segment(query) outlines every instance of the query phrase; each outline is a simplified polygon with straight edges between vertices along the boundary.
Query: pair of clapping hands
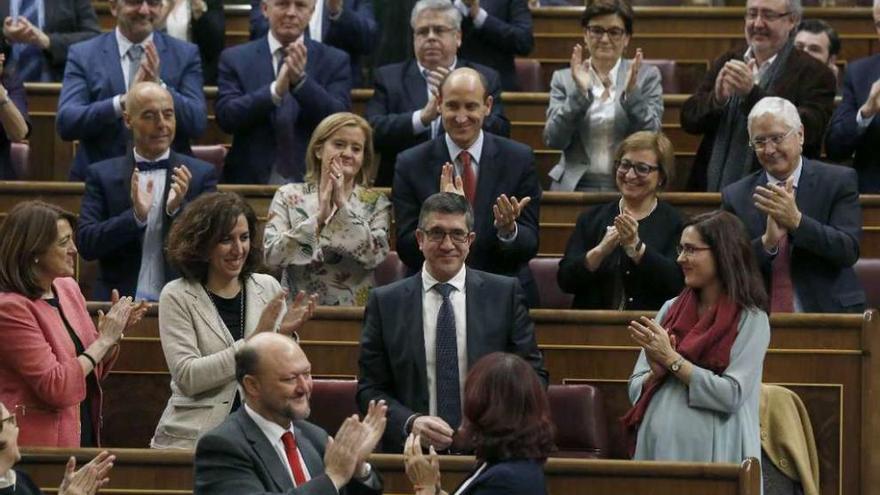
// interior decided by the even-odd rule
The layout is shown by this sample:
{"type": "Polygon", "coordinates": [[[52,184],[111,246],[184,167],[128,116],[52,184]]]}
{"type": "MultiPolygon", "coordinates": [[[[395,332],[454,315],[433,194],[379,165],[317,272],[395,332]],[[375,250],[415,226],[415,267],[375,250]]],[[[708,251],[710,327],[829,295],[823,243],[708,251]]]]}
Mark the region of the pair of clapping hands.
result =
{"type": "Polygon", "coordinates": [[[754,59],[747,63],[740,60],[733,59],[726,62],[716,77],[714,88],[714,97],[716,101],[723,104],[733,95],[742,96],[746,95],[751,91],[755,84],[753,72],[755,67],[754,59]]]}
{"type": "Polygon", "coordinates": [[[260,332],[274,332],[279,318],[278,333],[293,337],[313,315],[317,302],[317,294],[307,295],[305,291],[299,291],[290,306],[286,305],[285,302],[289,292],[285,289],[280,292],[270,301],[261,314],[253,336],[260,332]]]}
{"type": "MultiPolygon", "coordinates": [[[[139,170],[135,168],[130,181],[130,195],[135,216],[141,222],[146,222],[156,193],[153,180],[148,178],[145,188],[140,188],[140,175],[139,170]]],[[[172,215],[180,208],[188,190],[193,175],[183,163],[172,169],[171,184],[165,206],[167,215],[172,215]]]]}
{"type": "MultiPolygon", "coordinates": [[[[592,74],[590,70],[591,62],[590,58],[584,58],[584,49],[581,44],[576,44],[573,49],[570,61],[571,74],[579,91],[585,95],[589,94],[593,85],[592,74]]],[[[641,48],[637,48],[633,61],[628,70],[626,77],[626,82],[624,94],[630,94],[635,91],[638,75],[643,59],[643,53],[641,48]]],[[[605,80],[602,82],[605,87],[609,87],[613,85],[615,81],[605,80]]]]}
{"type": "Polygon", "coordinates": [[[116,345],[124,336],[124,331],[140,322],[149,307],[149,303],[145,301],[135,302],[133,298],[129,296],[120,298],[119,292],[113,288],[111,295],[111,306],[106,315],[102,310],[98,310],[98,322],[97,327],[99,334],[99,339],[103,339],[110,345],[116,345]]]}
{"type": "Polygon", "coordinates": [[[5,17],[3,25],[3,37],[11,43],[23,43],[37,46],[46,51],[51,45],[51,39],[38,27],[34,25],[24,16],[18,16],[16,20],[11,17],[5,17]]]}
{"type": "Polygon", "coordinates": [[[319,200],[318,223],[318,229],[322,228],[334,212],[344,208],[348,199],[345,188],[345,179],[342,169],[342,157],[338,154],[329,159],[328,164],[322,167],[318,195],[319,200]]]}
{"type": "Polygon", "coordinates": [[[599,245],[603,252],[607,254],[619,246],[635,248],[639,242],[638,228],[639,224],[635,217],[627,210],[625,209],[615,217],[613,226],[608,226],[605,233],[599,245]]]}
{"type": "MultiPolygon", "coordinates": [[[[509,197],[505,194],[501,194],[493,205],[494,225],[498,232],[505,237],[514,234],[516,221],[531,200],[529,196],[519,200],[514,196],[509,197]]],[[[448,192],[465,196],[462,179],[461,176],[455,176],[453,164],[447,162],[442,168],[440,182],[440,192],[448,192]]]]}
{"type": "Polygon", "coordinates": [[[423,453],[421,436],[415,433],[411,433],[406,440],[404,448],[404,455],[405,471],[414,488],[415,495],[426,495],[447,494],[441,488],[441,478],[438,455],[433,445],[429,446],[429,452],[427,456],[423,453]]]}
{"type": "Polygon", "coordinates": [[[802,215],[797,206],[792,177],[789,177],[783,185],[769,183],[765,186],[757,186],[753,195],[754,204],[756,208],[767,216],[765,232],[762,236],[762,242],[766,250],[773,251],[782,237],[786,236],[800,225],[802,215]]]}
{"type": "Polygon", "coordinates": [[[287,45],[284,49],[284,62],[281,66],[276,77],[274,89],[276,97],[282,98],[292,88],[298,85],[301,80],[306,76],[307,52],[307,48],[301,39],[287,45]]]}
{"type": "Polygon", "coordinates": [[[347,418],[333,437],[329,437],[324,456],[324,471],[339,491],[354,476],[362,478],[368,475],[365,464],[368,457],[374,450],[384,433],[386,422],[387,405],[383,399],[377,402],[370,401],[367,413],[361,422],[356,414],[347,418]]]}

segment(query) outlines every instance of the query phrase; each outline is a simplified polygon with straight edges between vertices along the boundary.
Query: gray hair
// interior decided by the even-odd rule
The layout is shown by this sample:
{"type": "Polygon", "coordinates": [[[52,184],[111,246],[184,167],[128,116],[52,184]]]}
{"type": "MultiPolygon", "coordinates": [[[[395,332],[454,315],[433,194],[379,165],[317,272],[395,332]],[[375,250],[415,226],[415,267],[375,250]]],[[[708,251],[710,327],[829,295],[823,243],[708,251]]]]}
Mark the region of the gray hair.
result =
{"type": "Polygon", "coordinates": [[[448,21],[456,30],[461,31],[462,16],[459,10],[455,7],[453,3],[448,0],[419,0],[414,6],[411,14],[410,25],[415,30],[415,24],[417,19],[424,11],[428,10],[440,13],[446,15],[448,21]]]}
{"type": "Polygon", "coordinates": [[[751,131],[754,120],[767,114],[775,115],[780,119],[790,128],[798,129],[802,127],[802,122],[796,107],[789,101],[783,98],[772,96],[762,98],[753,108],[748,115],[747,122],[750,138],[752,135],[751,131]]]}
{"type": "Polygon", "coordinates": [[[472,231],[474,227],[474,221],[473,210],[465,197],[456,193],[440,192],[431,195],[423,202],[419,217],[418,228],[424,230],[427,226],[428,216],[433,213],[452,214],[464,215],[468,230],[472,231]]]}

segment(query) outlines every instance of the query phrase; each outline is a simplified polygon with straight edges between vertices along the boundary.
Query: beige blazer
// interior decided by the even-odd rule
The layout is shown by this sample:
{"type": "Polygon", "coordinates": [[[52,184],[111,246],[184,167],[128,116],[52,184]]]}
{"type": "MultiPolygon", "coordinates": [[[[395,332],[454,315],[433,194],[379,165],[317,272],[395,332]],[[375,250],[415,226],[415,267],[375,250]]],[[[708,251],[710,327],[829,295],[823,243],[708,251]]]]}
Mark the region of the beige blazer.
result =
{"type": "MultiPolygon", "coordinates": [[[[179,278],[167,284],[161,292],[159,306],[159,329],[162,347],[171,376],[171,396],[162,415],[151,443],[151,448],[171,448],[192,449],[200,436],[220,424],[230,412],[236,390],[234,354],[244,344],[243,340],[234,341],[206,291],[200,283],[179,278]]],[[[267,303],[282,290],[278,281],[272,276],[261,274],[252,274],[245,283],[246,295],[245,338],[252,334],[267,303]]]]}

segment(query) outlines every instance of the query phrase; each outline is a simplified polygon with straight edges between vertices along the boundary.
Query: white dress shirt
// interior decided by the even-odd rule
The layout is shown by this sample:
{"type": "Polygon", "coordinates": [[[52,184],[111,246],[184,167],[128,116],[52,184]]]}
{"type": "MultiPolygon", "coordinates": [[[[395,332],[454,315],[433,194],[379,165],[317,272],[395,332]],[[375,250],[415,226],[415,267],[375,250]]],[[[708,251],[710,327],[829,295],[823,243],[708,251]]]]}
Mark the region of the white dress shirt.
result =
{"type": "Polygon", "coordinates": [[[16,474],[14,470],[10,468],[3,476],[0,476],[0,489],[4,489],[10,487],[10,486],[14,487],[17,481],[16,474]]]}
{"type": "MultiPolygon", "coordinates": [[[[443,301],[441,294],[432,288],[439,283],[427,270],[427,265],[422,266],[422,296],[424,341],[429,402],[429,415],[437,416],[436,351],[437,318],[443,301]]],[[[458,273],[446,282],[457,289],[450,293],[449,298],[453,308],[456,330],[456,337],[459,377],[459,387],[462,403],[463,399],[464,381],[467,371],[467,341],[466,298],[466,266],[463,265],[458,273]]]]}
{"type": "MultiPolygon", "coordinates": [[[[164,207],[162,203],[165,187],[167,174],[167,170],[152,170],[148,171],[139,171],[138,187],[142,192],[146,191],[149,181],[153,182],[153,196],[146,222],[143,222],[135,216],[138,226],[146,226],[142,246],[142,255],[135,298],[138,300],[157,301],[164,285],[164,265],[162,227],[161,222],[164,207]]],[[[135,163],[145,161],[149,162],[168,159],[171,151],[167,150],[155,160],[146,159],[134,150],[135,163]]]]}
{"type": "MultiPolygon", "coordinates": [[[[256,424],[265,436],[276,452],[282,464],[289,475],[292,483],[296,486],[294,476],[288,460],[285,447],[281,438],[284,433],[289,432],[296,438],[292,422],[286,430],[277,424],[264,418],[246,404],[244,404],[245,411],[256,424]]],[[[305,475],[306,481],[310,480],[311,476],[305,463],[300,448],[297,446],[300,464],[305,475]]]]}
{"type": "Polygon", "coordinates": [[[755,58],[751,47],[749,47],[743,57],[746,64],[754,60],[755,61],[755,65],[752,70],[753,78],[755,84],[760,84],[761,81],[778,57],[778,52],[761,64],[759,66],[755,58]]]}
{"type": "Polygon", "coordinates": [[[598,174],[611,175],[613,171],[612,157],[614,156],[615,141],[614,137],[615,117],[618,94],[616,87],[616,83],[621,65],[621,60],[619,57],[616,63],[609,72],[608,77],[612,83],[607,89],[609,97],[603,98],[606,89],[599,75],[594,68],[590,65],[591,83],[590,91],[593,97],[593,101],[588,111],[590,129],[588,141],[588,145],[590,160],[590,173],[598,174]]]}

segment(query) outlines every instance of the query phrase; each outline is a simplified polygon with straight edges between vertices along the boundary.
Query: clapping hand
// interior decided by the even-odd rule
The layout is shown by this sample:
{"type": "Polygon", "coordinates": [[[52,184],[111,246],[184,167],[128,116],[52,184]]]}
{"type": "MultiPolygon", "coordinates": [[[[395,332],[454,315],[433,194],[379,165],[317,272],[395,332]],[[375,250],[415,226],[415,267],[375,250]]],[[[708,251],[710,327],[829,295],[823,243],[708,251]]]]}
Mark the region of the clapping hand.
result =
{"type": "Polygon", "coordinates": [[[359,462],[359,456],[361,449],[371,434],[369,428],[358,420],[357,414],[345,419],[334,437],[329,438],[325,452],[324,458],[325,472],[338,489],[346,485],[354,474],[359,462]]]}
{"type": "Polygon", "coordinates": [[[634,248],[639,242],[638,229],[638,222],[626,209],[614,219],[614,225],[619,238],[619,244],[625,247],[630,247],[634,248]]]}
{"type": "Polygon", "coordinates": [[[404,450],[404,455],[405,469],[407,476],[413,485],[417,495],[428,494],[434,495],[440,487],[440,481],[441,479],[438,456],[433,446],[429,446],[429,456],[425,456],[422,452],[422,446],[420,436],[412,433],[406,439],[404,450]]]}
{"type": "Polygon", "coordinates": [[[179,209],[187,193],[192,178],[192,174],[184,164],[174,167],[172,174],[172,182],[167,199],[166,206],[166,213],[171,216],[179,209]]]}
{"type": "Polygon", "coordinates": [[[769,184],[756,187],[753,197],[755,207],[763,213],[774,219],[779,226],[791,232],[798,228],[802,219],[802,215],[797,206],[794,193],[793,182],[790,177],[786,182],[784,187],[774,184],[769,184]]]}
{"type": "Polygon", "coordinates": [[[427,79],[429,91],[429,97],[427,102],[420,114],[420,119],[423,125],[427,126],[438,117],[440,109],[438,104],[439,96],[439,88],[443,81],[448,75],[450,71],[445,67],[439,66],[432,70],[428,70],[427,79]]]}
{"type": "Polygon", "coordinates": [[[306,67],[308,56],[307,49],[303,41],[298,40],[287,46],[286,51],[285,64],[288,68],[289,74],[289,87],[294,87],[306,76],[306,67]]]}
{"type": "Polygon", "coordinates": [[[496,203],[493,207],[494,225],[500,234],[504,236],[510,236],[515,230],[516,219],[517,220],[525,208],[530,203],[531,198],[527,196],[521,200],[517,200],[515,196],[508,197],[507,195],[503,194],[496,199],[496,203]]]}
{"type": "Polygon", "coordinates": [[[722,69],[726,83],[730,93],[742,96],[747,95],[755,85],[753,71],[755,62],[751,61],[747,64],[740,60],[732,59],[727,62],[722,69]]]}
{"type": "Polygon", "coordinates": [[[358,453],[358,470],[360,470],[361,466],[375,449],[382,437],[384,433],[387,421],[386,417],[388,408],[384,400],[376,401],[370,400],[368,407],[368,411],[361,423],[367,428],[368,433],[363,442],[358,453]]]}
{"type": "Polygon", "coordinates": [[[590,59],[583,60],[583,48],[580,44],[576,44],[573,48],[570,60],[570,67],[572,76],[580,92],[586,96],[589,92],[592,84],[590,68],[590,59]]]}
{"type": "MultiPolygon", "coordinates": [[[[126,330],[134,326],[142,320],[151,305],[146,301],[139,301],[136,303],[132,303],[128,319],[125,326],[126,330]]],[[[111,292],[111,306],[117,304],[120,299],[120,295],[118,289],[113,289],[111,292]]]]}
{"type": "Polygon", "coordinates": [[[13,43],[23,43],[37,46],[44,50],[49,49],[51,42],[50,38],[38,27],[34,26],[25,16],[19,16],[16,22],[11,16],[4,19],[3,32],[3,36],[9,41],[13,43]]]}
{"type": "Polygon", "coordinates": [[[658,323],[654,320],[645,316],[643,316],[636,320],[631,321],[628,327],[631,337],[637,344],[643,348],[648,359],[658,365],[668,363],[674,360],[676,353],[674,349],[668,332],[658,323]]]}
{"type": "Polygon", "coordinates": [[[134,214],[137,220],[143,223],[147,221],[149,212],[153,203],[154,187],[154,183],[152,179],[147,179],[147,183],[145,188],[141,189],[139,184],[140,178],[139,170],[135,168],[132,174],[130,185],[130,195],[134,214]]]}
{"type": "Polygon", "coordinates": [[[627,83],[625,89],[625,94],[632,94],[635,90],[637,83],[638,75],[643,59],[643,53],[641,48],[637,48],[635,56],[632,63],[629,68],[626,78],[627,83]]]}
{"type": "Polygon", "coordinates": [[[160,59],[156,47],[152,41],[143,44],[144,50],[144,54],[137,72],[135,76],[134,83],[146,81],[158,83],[161,79],[160,72],[160,59]]]}
{"type": "Polygon", "coordinates": [[[115,345],[122,338],[124,330],[127,328],[129,319],[134,306],[133,301],[131,297],[126,296],[115,301],[112,305],[109,311],[105,314],[102,310],[98,310],[98,323],[97,327],[100,339],[104,339],[109,345],[115,345]]]}
{"type": "Polygon", "coordinates": [[[278,332],[290,336],[294,336],[313,315],[317,304],[318,294],[307,295],[305,291],[299,291],[283,317],[278,332]]]}
{"type": "Polygon", "coordinates": [[[109,482],[108,474],[116,458],[107,451],[102,451],[91,461],[76,471],[76,459],[71,456],[67,463],[64,477],[58,491],[58,495],[93,495],[97,492],[99,488],[105,485],[109,482]]]}
{"type": "Polygon", "coordinates": [[[454,193],[459,195],[464,196],[463,183],[461,176],[455,176],[453,164],[448,162],[443,165],[441,172],[440,185],[439,191],[442,192],[454,193]]]}

